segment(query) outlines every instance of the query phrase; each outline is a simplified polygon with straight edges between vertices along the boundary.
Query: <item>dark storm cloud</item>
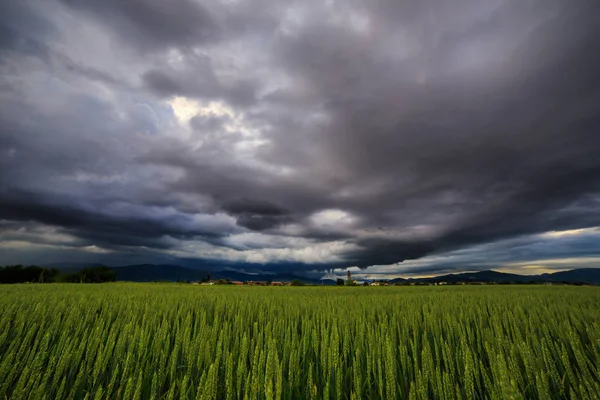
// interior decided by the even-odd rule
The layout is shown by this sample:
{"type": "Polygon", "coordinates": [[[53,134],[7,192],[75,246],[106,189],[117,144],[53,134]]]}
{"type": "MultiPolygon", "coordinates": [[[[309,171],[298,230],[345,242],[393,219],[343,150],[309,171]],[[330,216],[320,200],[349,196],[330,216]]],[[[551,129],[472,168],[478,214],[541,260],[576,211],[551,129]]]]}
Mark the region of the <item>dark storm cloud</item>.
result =
{"type": "Polygon", "coordinates": [[[103,1],[87,0],[60,0],[74,9],[87,12],[114,29],[115,33],[136,45],[145,48],[186,45],[201,43],[216,39],[217,31],[215,22],[207,9],[194,0],[175,0],[167,2],[156,0],[130,0],[126,1],[114,0],[103,1]]]}
{"type": "Polygon", "coordinates": [[[66,232],[73,234],[88,244],[101,244],[106,247],[111,248],[134,246],[141,246],[156,249],[165,249],[170,247],[169,243],[163,240],[165,236],[180,239],[199,237],[209,240],[213,240],[229,233],[226,227],[215,225],[203,229],[201,225],[190,224],[185,215],[181,214],[171,215],[167,218],[162,218],[158,215],[116,215],[96,208],[91,209],[75,204],[69,204],[68,200],[47,198],[43,200],[37,199],[30,193],[14,193],[2,193],[0,200],[0,220],[12,221],[13,226],[18,220],[24,223],[35,221],[51,226],[58,226],[64,228],[66,232]]]}
{"type": "MultiPolygon", "coordinates": [[[[267,2],[216,3],[187,0],[168,1],[30,1],[0,5],[0,50],[7,73],[0,76],[0,179],[1,219],[60,227],[87,244],[113,249],[121,247],[187,251],[182,257],[239,257],[239,249],[251,249],[266,260],[307,260],[324,265],[379,265],[419,259],[541,232],[600,226],[600,72],[600,5],[595,1],[443,1],[267,2]],[[230,254],[194,249],[192,242],[208,244],[230,254]],[[293,239],[286,250],[274,244],[276,240],[293,239]],[[181,105],[169,103],[175,95],[185,99],[181,105]],[[296,252],[294,240],[309,247],[296,252]]],[[[449,270],[468,262],[475,269],[491,265],[472,253],[441,267],[419,266],[449,270]]],[[[556,254],[540,244],[535,253],[556,254]]],[[[594,254],[594,249],[578,247],[581,255],[594,254]]],[[[502,263],[511,261],[490,250],[502,263]]]]}
{"type": "Polygon", "coordinates": [[[237,224],[251,230],[260,231],[280,226],[286,223],[291,223],[293,219],[289,211],[279,206],[268,201],[244,198],[227,200],[222,206],[225,211],[237,218],[237,224]]]}
{"type": "Polygon", "coordinates": [[[361,267],[366,267],[372,265],[384,265],[393,264],[401,261],[420,258],[425,256],[437,250],[436,246],[426,242],[412,243],[406,241],[379,239],[368,239],[357,241],[361,249],[348,255],[348,259],[354,261],[354,265],[361,267]]]}
{"type": "MultiPolygon", "coordinates": [[[[595,154],[600,145],[597,132],[600,127],[598,104],[600,89],[598,74],[590,67],[599,61],[593,49],[599,45],[598,14],[590,14],[590,2],[579,2],[560,7],[552,16],[529,31],[522,25],[523,37],[503,54],[479,54],[492,59],[488,74],[477,70],[453,73],[443,70],[452,66],[450,60],[442,58],[431,76],[422,83],[410,82],[407,76],[414,60],[407,60],[405,70],[398,65],[378,62],[369,46],[352,43],[352,38],[326,27],[313,29],[283,46],[285,59],[296,72],[306,76],[332,116],[332,123],[319,139],[334,163],[332,169],[352,178],[342,184],[382,182],[375,192],[337,203],[373,222],[396,223],[451,219],[452,223],[435,237],[416,243],[404,240],[374,239],[357,241],[366,250],[355,258],[360,266],[422,256],[428,253],[499,238],[561,227],[594,225],[598,220],[598,208],[581,209],[576,213],[565,208],[584,195],[598,192],[598,159],[595,154]]],[[[455,54],[461,44],[457,37],[428,51],[434,57],[455,54]]],[[[511,25],[511,13],[504,10],[496,17],[495,26],[511,25]]],[[[467,35],[466,40],[477,40],[467,35]]]]}
{"type": "Polygon", "coordinates": [[[256,231],[260,231],[280,226],[292,220],[286,216],[271,216],[251,214],[242,214],[237,217],[237,225],[256,231]]]}
{"type": "Polygon", "coordinates": [[[262,200],[245,198],[240,198],[228,201],[223,204],[223,209],[228,212],[234,215],[245,214],[275,216],[279,216],[289,214],[289,211],[271,202],[262,200]]]}
{"type": "Polygon", "coordinates": [[[24,0],[22,1],[8,1],[0,3],[0,68],[5,62],[5,57],[11,56],[6,53],[19,53],[36,55],[42,57],[47,56],[47,48],[41,37],[49,38],[57,34],[52,26],[43,18],[41,10],[33,10],[31,1],[24,0]]]}
{"type": "Polygon", "coordinates": [[[414,262],[400,263],[393,269],[396,274],[423,274],[436,275],[454,272],[458,270],[478,271],[507,268],[511,271],[519,273],[520,267],[531,265],[529,273],[541,273],[547,270],[557,269],[561,270],[579,267],[596,267],[600,256],[600,250],[597,245],[599,234],[598,229],[590,229],[561,236],[541,235],[522,236],[470,247],[446,253],[442,256],[425,258],[414,262]]]}

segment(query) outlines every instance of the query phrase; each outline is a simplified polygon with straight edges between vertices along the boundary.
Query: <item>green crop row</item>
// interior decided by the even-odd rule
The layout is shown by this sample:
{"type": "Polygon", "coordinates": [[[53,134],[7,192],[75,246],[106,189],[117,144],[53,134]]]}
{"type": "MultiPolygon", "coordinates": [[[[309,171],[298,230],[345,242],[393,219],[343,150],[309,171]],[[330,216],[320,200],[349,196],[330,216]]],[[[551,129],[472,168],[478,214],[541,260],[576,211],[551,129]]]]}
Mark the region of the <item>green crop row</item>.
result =
{"type": "Polygon", "coordinates": [[[509,399],[600,398],[600,288],[586,287],[503,286],[339,288],[335,287],[220,287],[181,285],[116,283],[96,285],[65,284],[0,286],[0,398],[17,399],[336,399],[509,399]]]}

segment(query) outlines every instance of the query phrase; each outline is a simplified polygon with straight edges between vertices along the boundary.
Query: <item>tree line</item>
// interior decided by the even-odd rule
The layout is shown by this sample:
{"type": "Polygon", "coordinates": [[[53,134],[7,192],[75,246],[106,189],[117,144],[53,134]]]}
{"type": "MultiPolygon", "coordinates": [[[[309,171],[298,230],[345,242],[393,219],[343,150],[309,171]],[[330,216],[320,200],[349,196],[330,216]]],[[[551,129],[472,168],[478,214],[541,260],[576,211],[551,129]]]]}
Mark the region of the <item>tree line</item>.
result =
{"type": "Polygon", "coordinates": [[[116,281],[116,273],[108,267],[104,266],[91,267],[71,272],[62,272],[55,268],[47,268],[36,266],[11,265],[9,266],[0,266],[0,284],[11,283],[48,283],[59,282],[82,283],[93,283],[112,282],[116,281]]]}

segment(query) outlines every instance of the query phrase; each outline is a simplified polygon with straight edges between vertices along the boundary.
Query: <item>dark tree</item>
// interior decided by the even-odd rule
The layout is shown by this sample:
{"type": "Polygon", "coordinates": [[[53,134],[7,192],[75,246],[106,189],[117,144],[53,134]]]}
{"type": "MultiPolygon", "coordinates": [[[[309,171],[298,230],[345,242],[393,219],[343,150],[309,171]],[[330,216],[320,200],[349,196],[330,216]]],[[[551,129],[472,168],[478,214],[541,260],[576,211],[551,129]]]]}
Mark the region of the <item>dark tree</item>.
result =
{"type": "Polygon", "coordinates": [[[339,278],[337,279],[336,280],[336,285],[340,286],[344,286],[345,283],[343,279],[339,278]]]}
{"type": "Polygon", "coordinates": [[[93,283],[112,282],[116,281],[116,274],[113,270],[108,267],[104,266],[99,267],[85,268],[77,272],[65,275],[63,280],[66,282],[79,283],[93,283]]]}
{"type": "Polygon", "coordinates": [[[55,268],[50,269],[34,266],[23,267],[22,265],[10,266],[0,267],[0,283],[23,283],[27,282],[36,283],[54,282],[58,274],[58,270],[54,269],[55,268]]]}

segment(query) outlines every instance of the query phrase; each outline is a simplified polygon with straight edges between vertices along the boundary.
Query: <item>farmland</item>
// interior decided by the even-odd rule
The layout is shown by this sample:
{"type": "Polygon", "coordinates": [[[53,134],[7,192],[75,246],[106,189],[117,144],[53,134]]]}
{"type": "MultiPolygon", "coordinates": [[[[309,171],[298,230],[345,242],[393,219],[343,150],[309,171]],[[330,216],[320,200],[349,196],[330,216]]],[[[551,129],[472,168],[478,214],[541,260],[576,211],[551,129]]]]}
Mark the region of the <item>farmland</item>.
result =
{"type": "Polygon", "coordinates": [[[114,283],[102,284],[0,285],[0,398],[71,399],[175,399],[386,398],[532,398],[596,398],[600,392],[600,289],[593,287],[527,286],[354,288],[350,287],[204,287],[187,285],[114,283]]]}

